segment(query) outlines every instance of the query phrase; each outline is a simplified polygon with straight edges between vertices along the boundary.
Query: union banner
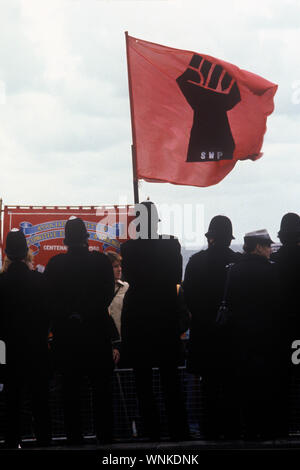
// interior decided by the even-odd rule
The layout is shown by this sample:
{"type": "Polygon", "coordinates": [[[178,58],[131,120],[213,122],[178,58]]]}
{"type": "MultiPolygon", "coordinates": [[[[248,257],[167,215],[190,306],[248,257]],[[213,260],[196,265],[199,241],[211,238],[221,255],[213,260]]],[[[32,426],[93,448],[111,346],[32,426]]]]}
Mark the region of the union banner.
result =
{"type": "Polygon", "coordinates": [[[5,242],[7,234],[13,227],[23,231],[27,241],[27,244],[34,256],[34,268],[43,271],[47,263],[51,257],[57,254],[66,252],[67,248],[64,244],[64,226],[68,219],[72,216],[80,217],[84,222],[89,234],[89,249],[104,252],[108,250],[119,252],[121,244],[129,238],[128,233],[128,227],[134,216],[129,206],[103,206],[99,207],[93,206],[68,207],[20,206],[4,206],[2,260],[4,259],[5,253],[5,242]]]}

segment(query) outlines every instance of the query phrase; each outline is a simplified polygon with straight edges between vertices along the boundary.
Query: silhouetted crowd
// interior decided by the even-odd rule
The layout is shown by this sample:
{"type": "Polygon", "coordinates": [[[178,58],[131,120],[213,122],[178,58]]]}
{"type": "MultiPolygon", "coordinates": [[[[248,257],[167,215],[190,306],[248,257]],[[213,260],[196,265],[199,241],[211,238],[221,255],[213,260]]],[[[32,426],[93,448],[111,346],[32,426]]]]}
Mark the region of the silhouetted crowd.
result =
{"type": "Polygon", "coordinates": [[[0,277],[0,338],[6,344],[6,366],[0,366],[0,382],[4,383],[6,414],[5,447],[17,448],[21,441],[21,412],[23,391],[29,389],[31,395],[33,424],[37,446],[50,446],[52,437],[49,404],[49,382],[54,372],[61,376],[65,430],[68,444],[80,445],[84,442],[81,415],[81,385],[83,377],[88,377],[93,387],[94,420],[96,437],[99,444],[112,443],[114,437],[112,379],[115,366],[133,369],[140,414],[145,434],[152,442],[161,439],[159,409],[153,389],[152,368],[159,368],[170,440],[181,441],[191,438],[185,402],[178,367],[184,363],[188,372],[201,378],[205,408],[205,419],[198,423],[204,439],[263,439],[287,437],[289,430],[289,382],[298,369],[291,361],[292,342],[300,338],[299,292],[300,252],[300,216],[290,212],[282,218],[278,235],[281,243],[279,251],[272,253],[273,242],[265,228],[245,234],[243,254],[229,249],[234,238],[231,220],[221,214],[212,218],[206,235],[208,248],[193,255],[189,260],[183,278],[180,242],[175,237],[157,234],[159,219],[156,206],[148,200],[136,206],[136,216],[141,208],[146,209],[143,236],[138,235],[122,244],[120,253],[89,251],[87,228],[80,218],[71,217],[65,224],[65,242],[67,253],[54,256],[49,261],[43,274],[32,269],[32,261],[23,232],[13,228],[8,234],[5,247],[6,257],[0,277]],[[189,329],[188,349],[183,349],[182,336],[189,329]]]}

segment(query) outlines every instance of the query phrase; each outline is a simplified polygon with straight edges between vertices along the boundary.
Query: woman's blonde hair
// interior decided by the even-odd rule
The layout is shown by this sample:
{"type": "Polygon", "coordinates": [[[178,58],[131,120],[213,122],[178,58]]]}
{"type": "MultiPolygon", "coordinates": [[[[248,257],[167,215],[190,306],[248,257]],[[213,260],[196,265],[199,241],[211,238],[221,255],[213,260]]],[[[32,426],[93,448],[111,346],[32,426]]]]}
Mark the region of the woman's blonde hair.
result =
{"type": "MultiPolygon", "coordinates": [[[[12,262],[7,256],[5,256],[0,272],[6,272],[8,268],[12,262]]],[[[28,249],[27,253],[24,259],[24,260],[28,267],[29,267],[29,264],[33,262],[33,252],[29,249],[28,249]]]]}
{"type": "Polygon", "coordinates": [[[121,255],[116,252],[109,250],[104,253],[108,256],[112,264],[116,262],[121,263],[122,258],[121,255]]]}

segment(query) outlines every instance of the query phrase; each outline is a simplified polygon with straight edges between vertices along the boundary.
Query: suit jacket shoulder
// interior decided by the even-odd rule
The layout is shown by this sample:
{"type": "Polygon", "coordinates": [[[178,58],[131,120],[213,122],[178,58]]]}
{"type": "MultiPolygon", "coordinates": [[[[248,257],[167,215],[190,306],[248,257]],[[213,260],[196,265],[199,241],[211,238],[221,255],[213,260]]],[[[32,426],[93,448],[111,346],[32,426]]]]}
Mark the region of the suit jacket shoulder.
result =
{"type": "Polygon", "coordinates": [[[50,267],[51,269],[53,265],[54,266],[58,265],[63,264],[64,260],[65,260],[66,254],[60,253],[50,258],[47,264],[45,270],[45,274],[50,267]]]}

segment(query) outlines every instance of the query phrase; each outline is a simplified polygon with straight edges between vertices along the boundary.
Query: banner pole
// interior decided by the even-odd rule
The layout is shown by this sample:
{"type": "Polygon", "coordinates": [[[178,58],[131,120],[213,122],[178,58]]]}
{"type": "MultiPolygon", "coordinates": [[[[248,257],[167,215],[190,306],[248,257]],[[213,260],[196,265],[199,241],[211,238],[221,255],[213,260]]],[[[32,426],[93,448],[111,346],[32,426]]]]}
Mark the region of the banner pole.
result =
{"type": "Polygon", "coordinates": [[[133,179],[134,201],[135,204],[139,203],[139,198],[138,181],[136,169],[136,161],[137,163],[136,154],[136,135],[134,121],[134,111],[132,93],[132,86],[130,69],[129,62],[129,56],[128,35],[128,31],[125,32],[126,46],[127,65],[128,77],[129,94],[130,100],[131,124],[132,134],[132,144],[131,148],[132,152],[132,165],[133,179]]]}
{"type": "Polygon", "coordinates": [[[3,242],[2,237],[2,207],[3,201],[1,197],[0,200],[0,250],[1,260],[3,264],[2,255],[3,242]]]}

